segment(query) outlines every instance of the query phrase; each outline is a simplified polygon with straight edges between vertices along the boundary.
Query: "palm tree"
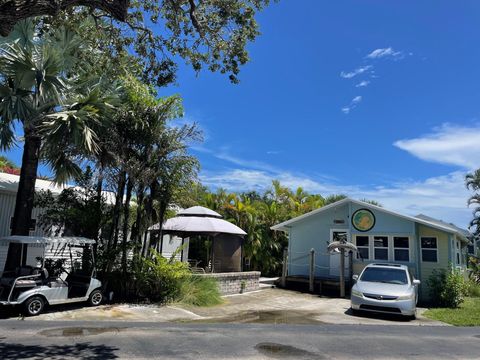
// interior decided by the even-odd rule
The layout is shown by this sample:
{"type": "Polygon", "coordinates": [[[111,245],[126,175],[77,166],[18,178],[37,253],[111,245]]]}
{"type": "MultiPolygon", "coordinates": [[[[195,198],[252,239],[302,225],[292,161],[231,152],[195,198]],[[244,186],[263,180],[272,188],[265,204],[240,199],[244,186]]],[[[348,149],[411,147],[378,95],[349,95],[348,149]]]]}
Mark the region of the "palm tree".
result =
{"type": "Polygon", "coordinates": [[[44,159],[53,169],[56,181],[65,182],[73,174],[78,174],[80,169],[76,162],[83,152],[93,153],[97,150],[95,128],[101,126],[101,117],[110,106],[108,102],[109,94],[105,97],[101,84],[92,85],[92,80],[87,78],[78,63],[79,53],[87,51],[80,38],[70,31],[63,29],[40,33],[37,21],[28,19],[17,24],[14,31],[0,45],[0,149],[5,150],[11,148],[17,141],[14,129],[16,124],[20,124],[23,129],[24,145],[19,184],[12,227],[12,235],[28,235],[34,197],[39,160],[44,159]]]}

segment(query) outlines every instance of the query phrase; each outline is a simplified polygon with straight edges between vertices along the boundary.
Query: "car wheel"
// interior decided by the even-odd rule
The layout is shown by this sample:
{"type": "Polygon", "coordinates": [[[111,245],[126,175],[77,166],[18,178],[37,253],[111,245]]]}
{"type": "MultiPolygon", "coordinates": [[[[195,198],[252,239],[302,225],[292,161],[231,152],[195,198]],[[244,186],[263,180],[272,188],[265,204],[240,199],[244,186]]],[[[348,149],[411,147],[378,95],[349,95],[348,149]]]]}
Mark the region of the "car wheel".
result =
{"type": "Polygon", "coordinates": [[[103,295],[101,291],[98,289],[97,289],[93,291],[92,292],[89,297],[89,299],[88,301],[91,306],[96,306],[100,305],[103,299],[103,295]]]}
{"type": "Polygon", "coordinates": [[[45,304],[45,300],[41,297],[37,296],[33,296],[25,301],[24,306],[25,314],[28,316],[34,316],[38,315],[43,311],[45,304]]]}
{"type": "Polygon", "coordinates": [[[354,308],[350,308],[351,312],[352,315],[354,316],[358,316],[360,314],[359,310],[353,309],[354,308]]]}

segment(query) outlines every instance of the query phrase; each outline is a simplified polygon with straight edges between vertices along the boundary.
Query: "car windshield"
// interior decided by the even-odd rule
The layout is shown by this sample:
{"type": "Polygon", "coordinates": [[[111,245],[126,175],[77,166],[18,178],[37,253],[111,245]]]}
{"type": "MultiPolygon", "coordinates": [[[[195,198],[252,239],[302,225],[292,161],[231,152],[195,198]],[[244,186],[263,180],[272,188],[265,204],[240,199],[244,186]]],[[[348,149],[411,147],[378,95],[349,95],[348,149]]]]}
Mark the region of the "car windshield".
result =
{"type": "Polygon", "coordinates": [[[394,284],[403,285],[408,284],[408,280],[406,271],[399,269],[381,268],[369,267],[371,268],[366,268],[361,277],[360,281],[370,282],[374,282],[394,284]]]}

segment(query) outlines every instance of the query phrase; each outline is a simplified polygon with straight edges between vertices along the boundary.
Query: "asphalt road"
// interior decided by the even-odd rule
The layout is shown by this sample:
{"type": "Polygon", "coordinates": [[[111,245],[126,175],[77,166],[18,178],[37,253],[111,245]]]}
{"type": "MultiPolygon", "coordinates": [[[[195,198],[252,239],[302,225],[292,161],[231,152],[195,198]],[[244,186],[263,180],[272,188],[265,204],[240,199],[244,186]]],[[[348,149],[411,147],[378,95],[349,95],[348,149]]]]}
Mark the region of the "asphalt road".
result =
{"type": "Polygon", "coordinates": [[[480,328],[431,327],[423,326],[324,325],[270,325],[248,324],[173,324],[114,322],[0,320],[0,358],[5,360],[14,359],[139,359],[147,358],[166,359],[348,359],[403,359],[409,357],[417,359],[480,359],[480,328]]]}

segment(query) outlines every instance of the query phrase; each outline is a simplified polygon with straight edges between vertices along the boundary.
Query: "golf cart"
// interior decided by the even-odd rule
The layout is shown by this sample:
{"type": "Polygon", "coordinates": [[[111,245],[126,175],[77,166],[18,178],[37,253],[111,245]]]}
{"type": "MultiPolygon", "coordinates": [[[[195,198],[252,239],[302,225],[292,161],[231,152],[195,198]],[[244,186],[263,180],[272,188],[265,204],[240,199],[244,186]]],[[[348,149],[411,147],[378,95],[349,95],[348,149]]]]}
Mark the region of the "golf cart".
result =
{"type": "Polygon", "coordinates": [[[8,236],[0,239],[0,242],[8,242],[8,252],[3,273],[0,278],[0,305],[23,305],[26,316],[32,316],[40,314],[46,304],[51,305],[82,302],[86,302],[95,307],[102,302],[101,282],[97,279],[92,248],[95,243],[95,240],[77,237],[50,237],[8,236]],[[46,256],[55,259],[60,266],[50,275],[46,266],[46,256]]]}

